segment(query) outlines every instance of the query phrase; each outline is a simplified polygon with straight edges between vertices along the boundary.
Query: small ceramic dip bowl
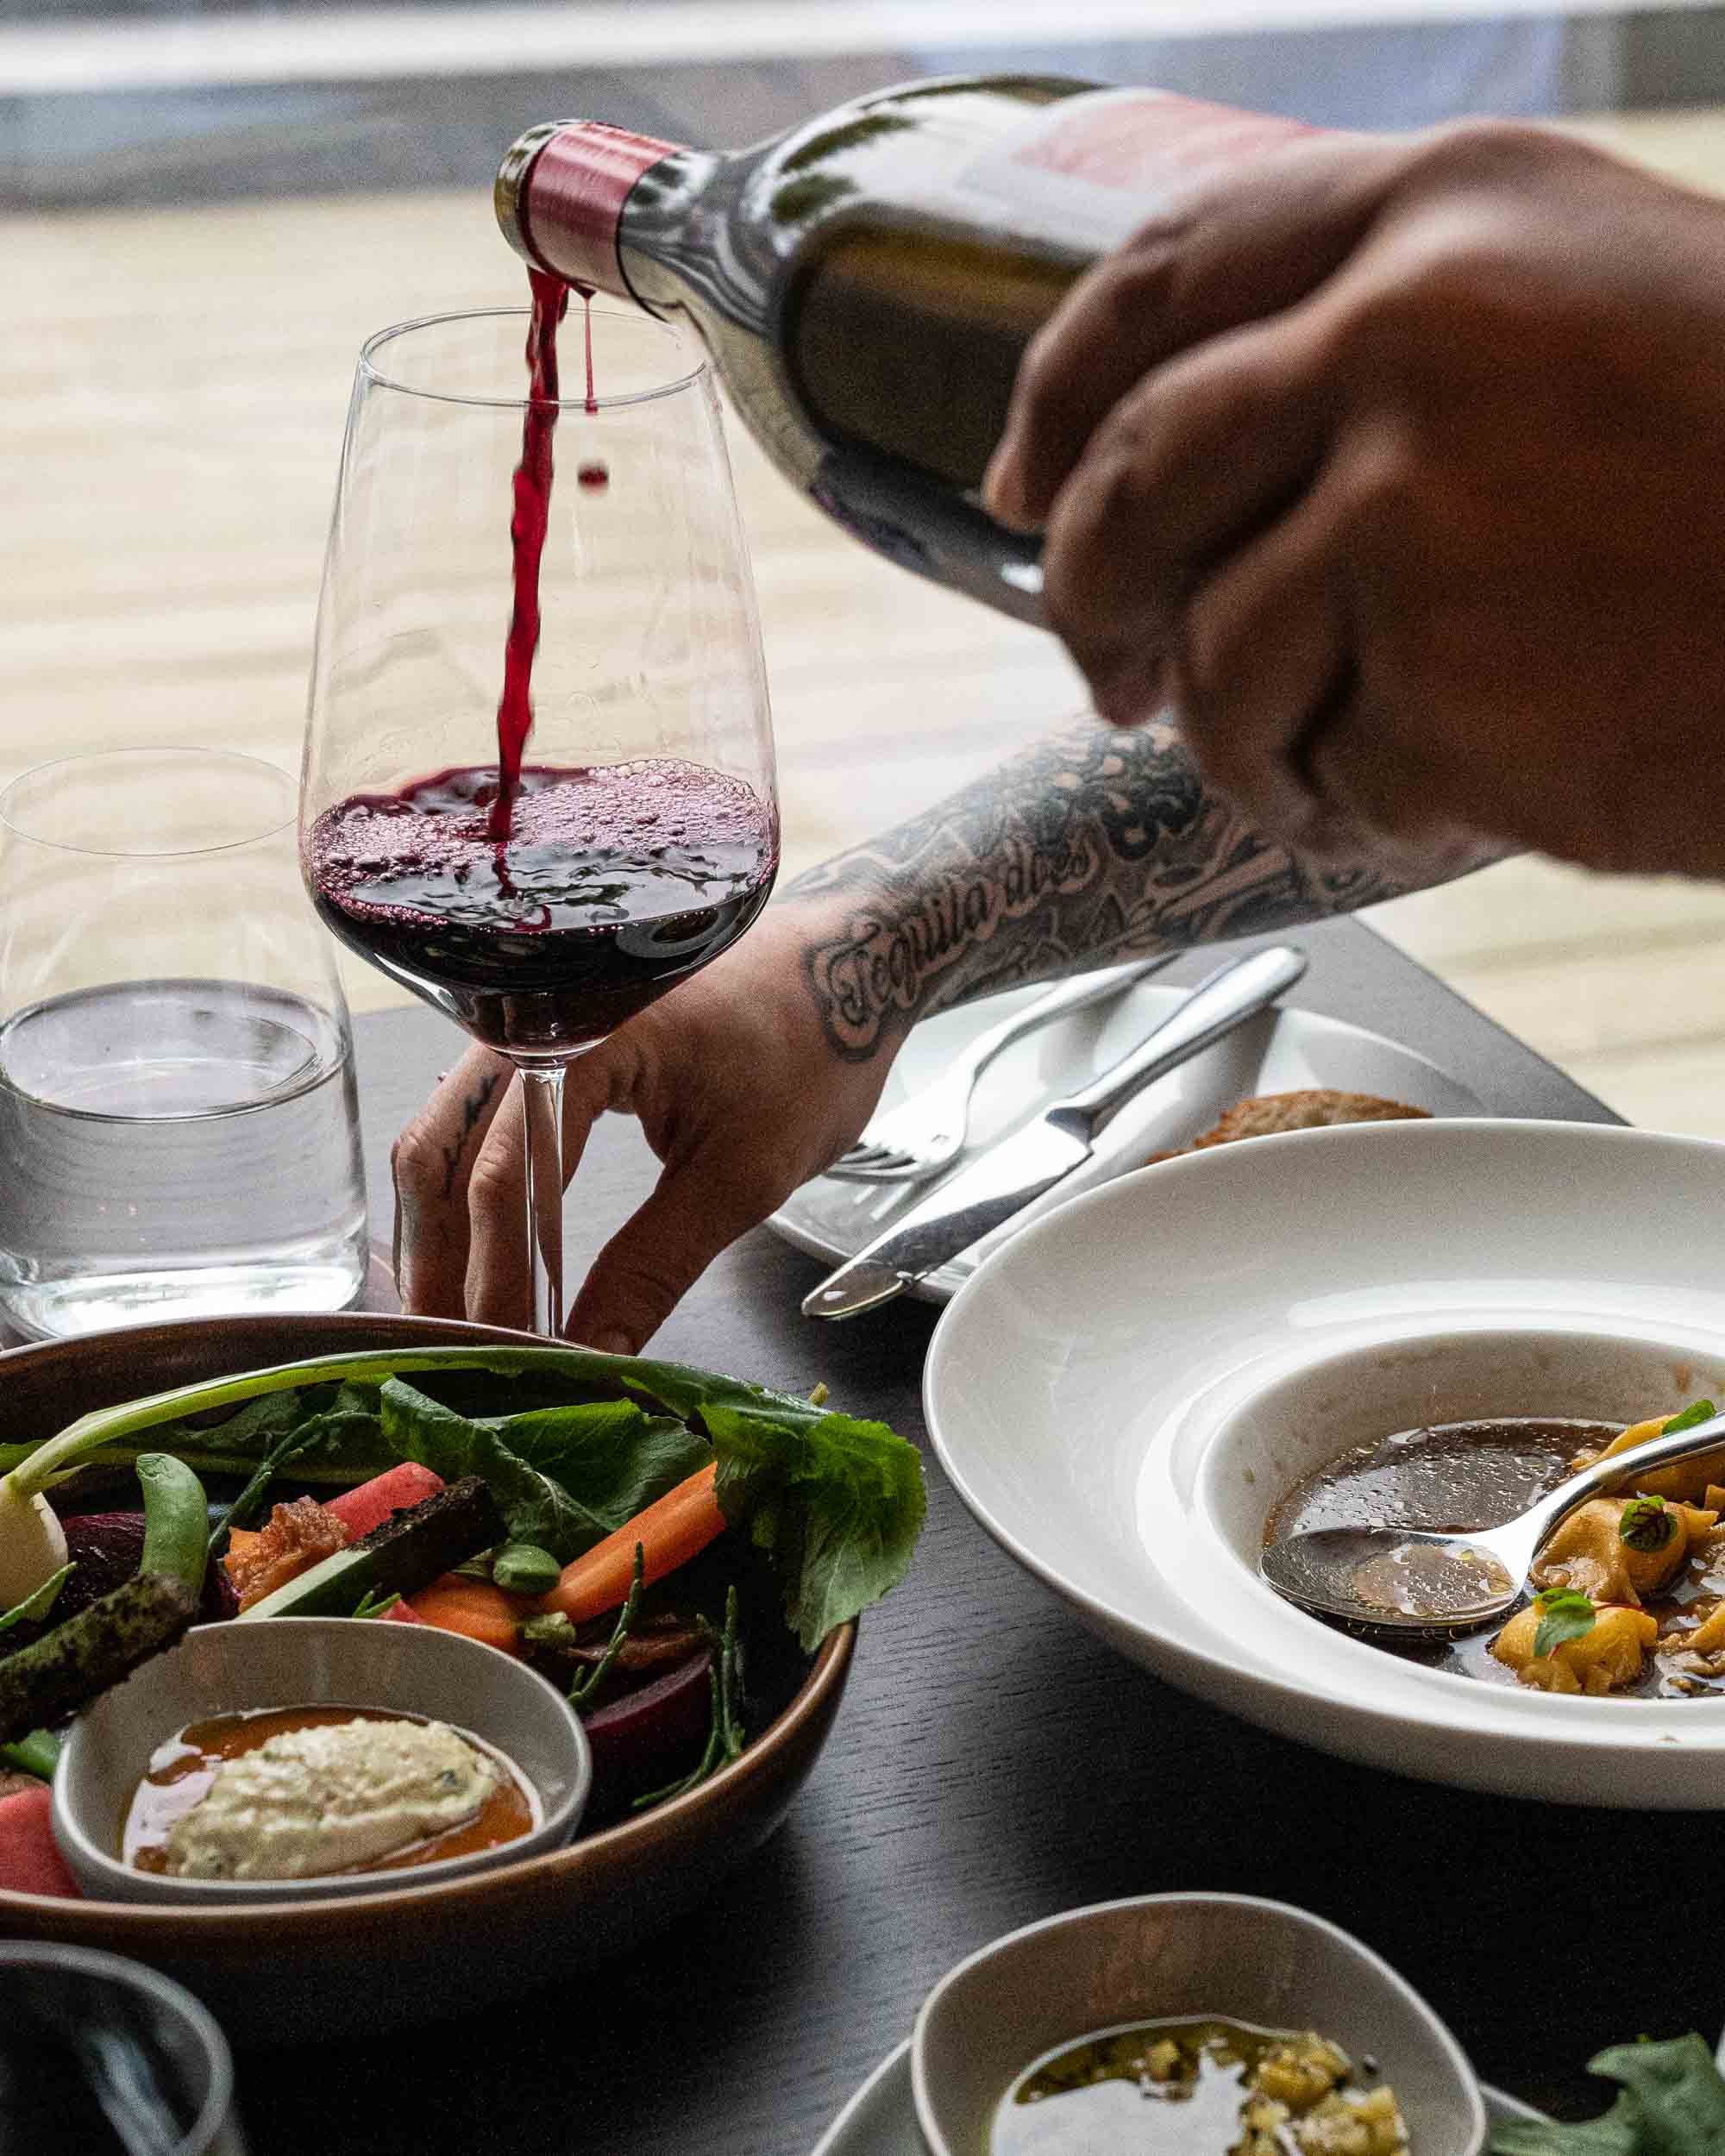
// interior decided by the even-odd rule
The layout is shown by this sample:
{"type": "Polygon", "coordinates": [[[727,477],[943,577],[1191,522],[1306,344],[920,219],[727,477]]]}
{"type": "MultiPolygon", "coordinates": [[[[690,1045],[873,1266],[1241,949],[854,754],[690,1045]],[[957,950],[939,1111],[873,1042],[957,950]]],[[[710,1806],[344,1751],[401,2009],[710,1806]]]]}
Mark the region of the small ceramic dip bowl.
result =
{"type": "Polygon", "coordinates": [[[591,1753],[579,1718],[553,1687],[523,1664],[452,1633],[382,1620],[281,1618],[258,1624],[218,1624],[193,1628],[179,1645],[101,1696],[70,1728],[53,1783],[53,1828],[62,1854],[86,1894],[103,1900],[170,1903],[185,1908],[317,1900],[425,1886],[561,1847],[574,1833],[592,1783],[591,1753]],[[122,1830],[135,1794],[159,1748],[185,1728],[226,1714],[333,1706],[443,1722],[514,1768],[531,1802],[529,1830],[492,1846],[395,1868],[369,1868],[304,1877],[242,1880],[189,1877],[142,1869],[122,1858],[122,1830]]]}
{"type": "Polygon", "coordinates": [[[1167,1894],[1123,1900],[1059,1914],[998,1940],[969,1957],[935,1984],[919,2013],[912,2040],[913,2086],[919,2127],[930,2156],[988,2156],[997,2112],[1024,2071],[1057,2049],[1126,2024],[1220,2018],[1270,2030],[1314,2031],[1340,2046],[1355,2064],[1374,2061],[1373,2084],[1392,2088],[1418,2156],[1481,2156],[1489,2122],[1470,2064],[1443,2023],[1396,1971],[1355,1939],[1325,1921],[1282,1903],[1227,1894],[1167,1894]]]}

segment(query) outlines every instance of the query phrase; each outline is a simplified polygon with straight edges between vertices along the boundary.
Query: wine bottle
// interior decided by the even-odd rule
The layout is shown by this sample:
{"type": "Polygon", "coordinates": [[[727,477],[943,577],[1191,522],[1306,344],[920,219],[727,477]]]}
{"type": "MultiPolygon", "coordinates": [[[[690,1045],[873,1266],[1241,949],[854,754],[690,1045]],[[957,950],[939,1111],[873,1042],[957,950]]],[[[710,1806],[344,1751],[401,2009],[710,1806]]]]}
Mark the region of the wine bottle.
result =
{"type": "Polygon", "coordinates": [[[1049,76],[919,81],[862,97],[768,142],[731,156],[683,147],[589,121],[533,128],[506,153],[495,186],[499,224],[530,264],[689,322],[708,345],[737,408],[781,470],[853,534],[893,560],[1025,619],[1041,618],[1037,542],[1001,530],[980,508],[976,489],[1001,428],[1023,348],[1094,257],[1123,241],[1176,188],[1308,128],[1153,90],[1111,90],[1049,76]]]}

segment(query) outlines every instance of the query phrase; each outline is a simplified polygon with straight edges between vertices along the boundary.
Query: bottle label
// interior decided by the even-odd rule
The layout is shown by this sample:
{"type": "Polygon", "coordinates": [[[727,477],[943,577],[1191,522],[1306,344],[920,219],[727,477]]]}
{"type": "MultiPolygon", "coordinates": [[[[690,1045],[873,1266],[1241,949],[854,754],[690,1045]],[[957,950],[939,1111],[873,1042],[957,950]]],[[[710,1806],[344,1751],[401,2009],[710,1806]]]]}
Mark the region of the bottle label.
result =
{"type": "Polygon", "coordinates": [[[618,260],[618,230],[624,203],[641,174],[677,147],[674,144],[599,122],[580,120],[565,123],[549,136],[534,156],[521,189],[516,214],[528,260],[583,291],[600,290],[622,298],[632,296],[618,260]]]}
{"type": "Polygon", "coordinates": [[[1015,222],[1068,247],[1111,248],[1122,242],[1176,195],[1210,174],[1238,167],[1261,153],[1319,131],[1303,122],[1251,113],[1158,90],[1123,89],[1088,92],[1058,101],[996,143],[958,175],[958,188],[1012,207],[1015,222]]]}

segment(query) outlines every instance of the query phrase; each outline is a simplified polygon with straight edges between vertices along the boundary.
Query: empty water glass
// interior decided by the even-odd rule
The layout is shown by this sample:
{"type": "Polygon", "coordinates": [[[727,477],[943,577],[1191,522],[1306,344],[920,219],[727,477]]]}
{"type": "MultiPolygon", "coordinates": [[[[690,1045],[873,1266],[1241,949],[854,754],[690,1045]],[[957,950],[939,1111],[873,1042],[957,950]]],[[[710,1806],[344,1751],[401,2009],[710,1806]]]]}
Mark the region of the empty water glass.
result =
{"type": "Polygon", "coordinates": [[[22,1943],[0,1946],[0,2153],[32,2156],[245,2156],[235,2108],[232,2061],[221,2030],[206,2009],[180,1985],[135,1962],[104,1952],[61,1945],[22,1943]]]}
{"type": "Polygon", "coordinates": [[[305,901],[297,867],[295,783],[276,768],[242,754],[141,748],[79,756],[35,768],[0,794],[0,1313],[29,1335],[66,1337],[146,1320],[237,1312],[335,1310],[354,1301],[364,1284],[368,1250],[349,1020],[329,941],[305,901]]]}

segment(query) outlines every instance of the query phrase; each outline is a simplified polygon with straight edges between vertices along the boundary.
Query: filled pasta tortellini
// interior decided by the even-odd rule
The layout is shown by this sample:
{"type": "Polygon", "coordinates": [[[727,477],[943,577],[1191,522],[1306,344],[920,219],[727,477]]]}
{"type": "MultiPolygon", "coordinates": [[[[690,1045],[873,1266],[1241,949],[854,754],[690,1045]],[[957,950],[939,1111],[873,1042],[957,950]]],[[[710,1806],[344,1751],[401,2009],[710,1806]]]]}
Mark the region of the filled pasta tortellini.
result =
{"type": "MultiPolygon", "coordinates": [[[[1517,1614],[1490,1644],[1491,1657],[1515,1671],[1520,1683],[1555,1693],[1602,1695],[1640,1684],[1648,1655],[1657,1652],[1678,1665],[1673,1689],[1683,1689],[1682,1678],[1725,1676],[1725,1581],[1715,1576],[1722,1556],[1718,1507],[1693,1501],[1725,1493],[1714,1477],[1725,1470],[1725,1454],[1714,1452],[1651,1476],[1631,1495],[1590,1500],[1560,1526],[1541,1552],[1532,1577],[1541,1592],[1533,1605],[1517,1614]],[[1666,1611],[1667,1631],[1645,1605],[1679,1591],[1687,1587],[1689,1608],[1666,1611]]],[[[1570,1463],[1576,1470],[1632,1448],[1670,1426],[1654,1419],[1631,1426],[1603,1447],[1583,1452],[1570,1463]]]]}
{"type": "Polygon", "coordinates": [[[1656,1620],[1641,1609],[1621,1606],[1596,1608],[1588,1631],[1558,1642],[1543,1657],[1536,1652],[1536,1640],[1543,1614],[1538,1602],[1516,1614],[1491,1645],[1491,1655],[1515,1670],[1521,1683],[1555,1693],[1602,1695],[1634,1682],[1640,1675],[1645,1654],[1653,1648],[1659,1632],[1656,1620]]]}

